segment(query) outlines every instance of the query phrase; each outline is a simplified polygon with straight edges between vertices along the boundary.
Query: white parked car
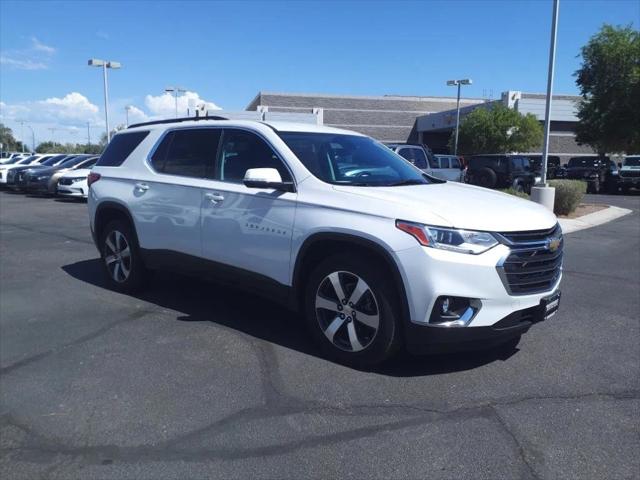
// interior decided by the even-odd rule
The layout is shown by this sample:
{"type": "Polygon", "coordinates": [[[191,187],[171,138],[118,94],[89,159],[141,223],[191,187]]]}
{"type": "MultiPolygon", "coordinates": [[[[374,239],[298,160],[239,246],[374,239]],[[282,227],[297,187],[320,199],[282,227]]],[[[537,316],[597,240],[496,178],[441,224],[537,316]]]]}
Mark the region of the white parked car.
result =
{"type": "Polygon", "coordinates": [[[462,164],[459,157],[455,155],[446,155],[436,154],[434,157],[434,176],[447,180],[462,182],[464,177],[462,164]]]}
{"type": "Polygon", "coordinates": [[[81,198],[87,198],[88,192],[87,178],[92,169],[89,168],[81,168],[77,169],[73,169],[66,172],[58,178],[56,193],[61,196],[81,198]]]}
{"type": "Polygon", "coordinates": [[[319,344],[331,358],[353,365],[371,365],[385,360],[402,345],[414,353],[517,342],[533,323],[553,316],[559,305],[563,247],[562,233],[554,215],[540,205],[499,192],[431,178],[375,140],[354,132],[317,125],[233,120],[190,120],[135,125],[115,136],[88,176],[90,227],[110,286],[125,293],[143,287],[147,270],[163,268],[210,276],[235,285],[242,285],[300,312],[319,344]]]}
{"type": "Polygon", "coordinates": [[[434,155],[429,152],[421,145],[401,144],[387,144],[388,149],[389,148],[426,173],[438,179],[458,182],[462,182],[462,172],[458,158],[453,156],[457,161],[457,165],[448,161],[439,161],[438,157],[444,157],[441,155],[434,155]]]}

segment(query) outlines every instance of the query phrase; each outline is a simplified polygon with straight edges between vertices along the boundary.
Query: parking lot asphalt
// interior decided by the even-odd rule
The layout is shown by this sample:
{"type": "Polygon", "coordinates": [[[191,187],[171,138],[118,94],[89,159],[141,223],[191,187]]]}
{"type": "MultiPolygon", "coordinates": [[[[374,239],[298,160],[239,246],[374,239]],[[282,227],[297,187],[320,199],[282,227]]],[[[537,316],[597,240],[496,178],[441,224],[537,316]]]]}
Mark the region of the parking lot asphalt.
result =
{"type": "Polygon", "coordinates": [[[0,478],[112,479],[221,478],[639,478],[640,472],[640,196],[587,196],[590,200],[634,209],[632,214],[605,225],[567,235],[561,311],[549,321],[534,326],[514,351],[416,357],[403,355],[375,371],[357,371],[320,358],[297,317],[258,297],[203,281],[166,274],[156,274],[148,290],[134,297],[106,290],[89,232],[86,204],[0,193],[0,478]]]}

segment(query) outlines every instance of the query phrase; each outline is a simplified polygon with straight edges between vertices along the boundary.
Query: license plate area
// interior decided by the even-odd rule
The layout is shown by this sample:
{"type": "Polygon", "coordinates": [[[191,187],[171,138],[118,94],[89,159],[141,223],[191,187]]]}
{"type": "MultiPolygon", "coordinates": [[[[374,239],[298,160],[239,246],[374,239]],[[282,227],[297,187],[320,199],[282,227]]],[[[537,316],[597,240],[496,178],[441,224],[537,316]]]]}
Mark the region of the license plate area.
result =
{"type": "Polygon", "coordinates": [[[561,292],[559,291],[554,294],[548,297],[542,299],[540,304],[541,306],[541,314],[543,320],[547,320],[556,314],[559,308],[560,301],[561,297],[561,292]]]}

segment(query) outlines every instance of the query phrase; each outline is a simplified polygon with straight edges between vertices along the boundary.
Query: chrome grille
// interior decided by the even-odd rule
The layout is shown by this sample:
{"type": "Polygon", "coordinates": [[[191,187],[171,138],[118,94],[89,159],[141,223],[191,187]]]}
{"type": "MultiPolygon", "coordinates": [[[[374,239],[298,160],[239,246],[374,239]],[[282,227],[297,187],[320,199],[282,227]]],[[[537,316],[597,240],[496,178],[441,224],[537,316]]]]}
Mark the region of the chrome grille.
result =
{"type": "Polygon", "coordinates": [[[502,259],[497,268],[499,274],[508,293],[512,295],[524,295],[544,292],[552,290],[561,276],[564,244],[560,227],[557,223],[553,228],[546,230],[502,233],[497,235],[501,242],[509,247],[510,253],[502,259]]]}

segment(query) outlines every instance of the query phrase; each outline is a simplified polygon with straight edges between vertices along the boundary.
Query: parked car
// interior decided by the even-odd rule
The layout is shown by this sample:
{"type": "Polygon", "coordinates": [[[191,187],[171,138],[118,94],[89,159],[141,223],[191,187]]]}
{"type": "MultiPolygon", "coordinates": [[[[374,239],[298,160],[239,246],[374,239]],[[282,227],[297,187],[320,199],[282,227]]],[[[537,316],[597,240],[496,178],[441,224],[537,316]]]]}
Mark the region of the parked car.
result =
{"type": "Polygon", "coordinates": [[[90,169],[95,164],[99,157],[95,156],[87,155],[88,158],[85,158],[81,161],[75,165],[67,169],[59,170],[53,173],[50,178],[47,187],[47,192],[52,195],[57,193],[58,182],[63,175],[69,172],[76,171],[82,169],[90,169]]]}
{"type": "Polygon", "coordinates": [[[59,162],[51,166],[44,168],[31,169],[24,172],[24,188],[28,193],[37,194],[44,194],[55,193],[55,189],[52,193],[49,189],[49,184],[53,174],[60,171],[65,172],[87,159],[91,155],[82,154],[78,155],[73,155],[66,157],[59,162]]]}
{"type": "MultiPolygon", "coordinates": [[[[562,175],[558,173],[561,167],[560,157],[551,155],[547,157],[547,179],[551,179],[560,178],[562,175]]],[[[529,159],[532,171],[538,175],[540,175],[542,170],[542,155],[526,155],[529,159]]]]}
{"type": "Polygon", "coordinates": [[[512,188],[519,191],[530,193],[532,187],[536,181],[536,176],[530,165],[529,160],[526,156],[519,155],[499,154],[485,154],[481,155],[474,155],[469,158],[468,165],[466,172],[468,183],[488,188],[497,188],[501,189],[512,188]]]}
{"type": "Polygon", "coordinates": [[[91,230],[109,286],[117,291],[130,292],[143,287],[148,269],[164,268],[205,275],[258,292],[303,313],[312,334],[329,357],[351,365],[368,366],[389,358],[402,344],[412,352],[430,352],[440,348],[462,348],[474,343],[486,347],[507,342],[513,346],[534,322],[553,316],[559,306],[563,243],[561,230],[553,213],[536,203],[466,185],[431,178],[375,140],[358,133],[319,125],[270,122],[192,119],[139,124],[115,135],[88,177],[88,205],[91,230]],[[153,220],[141,221],[142,214],[153,220]]]}
{"type": "Polygon", "coordinates": [[[59,179],[57,185],[57,193],[59,196],[80,198],[86,199],[88,195],[88,184],[87,180],[92,167],[66,171],[59,179]]]}
{"type": "Polygon", "coordinates": [[[21,158],[14,163],[7,165],[0,166],[0,183],[7,187],[11,187],[14,186],[17,173],[21,171],[38,165],[46,161],[54,155],[47,155],[37,154],[32,156],[24,158],[21,158]]]}
{"type": "Polygon", "coordinates": [[[607,157],[589,156],[579,156],[570,158],[566,168],[566,178],[587,181],[587,190],[591,193],[600,193],[604,188],[609,192],[613,192],[617,191],[618,185],[618,168],[616,164],[607,157]]]}
{"type": "Polygon", "coordinates": [[[627,156],[620,165],[619,174],[619,184],[623,192],[626,193],[632,188],[640,188],[640,155],[635,155],[631,156],[627,156]]]}
{"type": "Polygon", "coordinates": [[[440,179],[452,181],[461,181],[461,170],[459,166],[456,168],[451,168],[448,163],[441,167],[440,163],[432,153],[427,149],[420,145],[402,144],[386,144],[386,146],[426,173],[440,179]]]}
{"type": "Polygon", "coordinates": [[[56,154],[54,155],[43,155],[36,161],[22,167],[13,169],[9,174],[7,180],[7,187],[20,191],[26,189],[26,183],[27,173],[55,166],[59,164],[69,157],[65,154],[56,154]]]}
{"type": "Polygon", "coordinates": [[[463,181],[463,167],[460,157],[453,155],[442,155],[438,154],[433,156],[435,164],[432,169],[432,174],[438,178],[459,182],[463,181]]]}
{"type": "Polygon", "coordinates": [[[0,185],[5,185],[7,180],[7,175],[9,170],[19,165],[23,162],[27,161],[27,159],[15,156],[5,159],[6,161],[0,164],[0,185]]]}

